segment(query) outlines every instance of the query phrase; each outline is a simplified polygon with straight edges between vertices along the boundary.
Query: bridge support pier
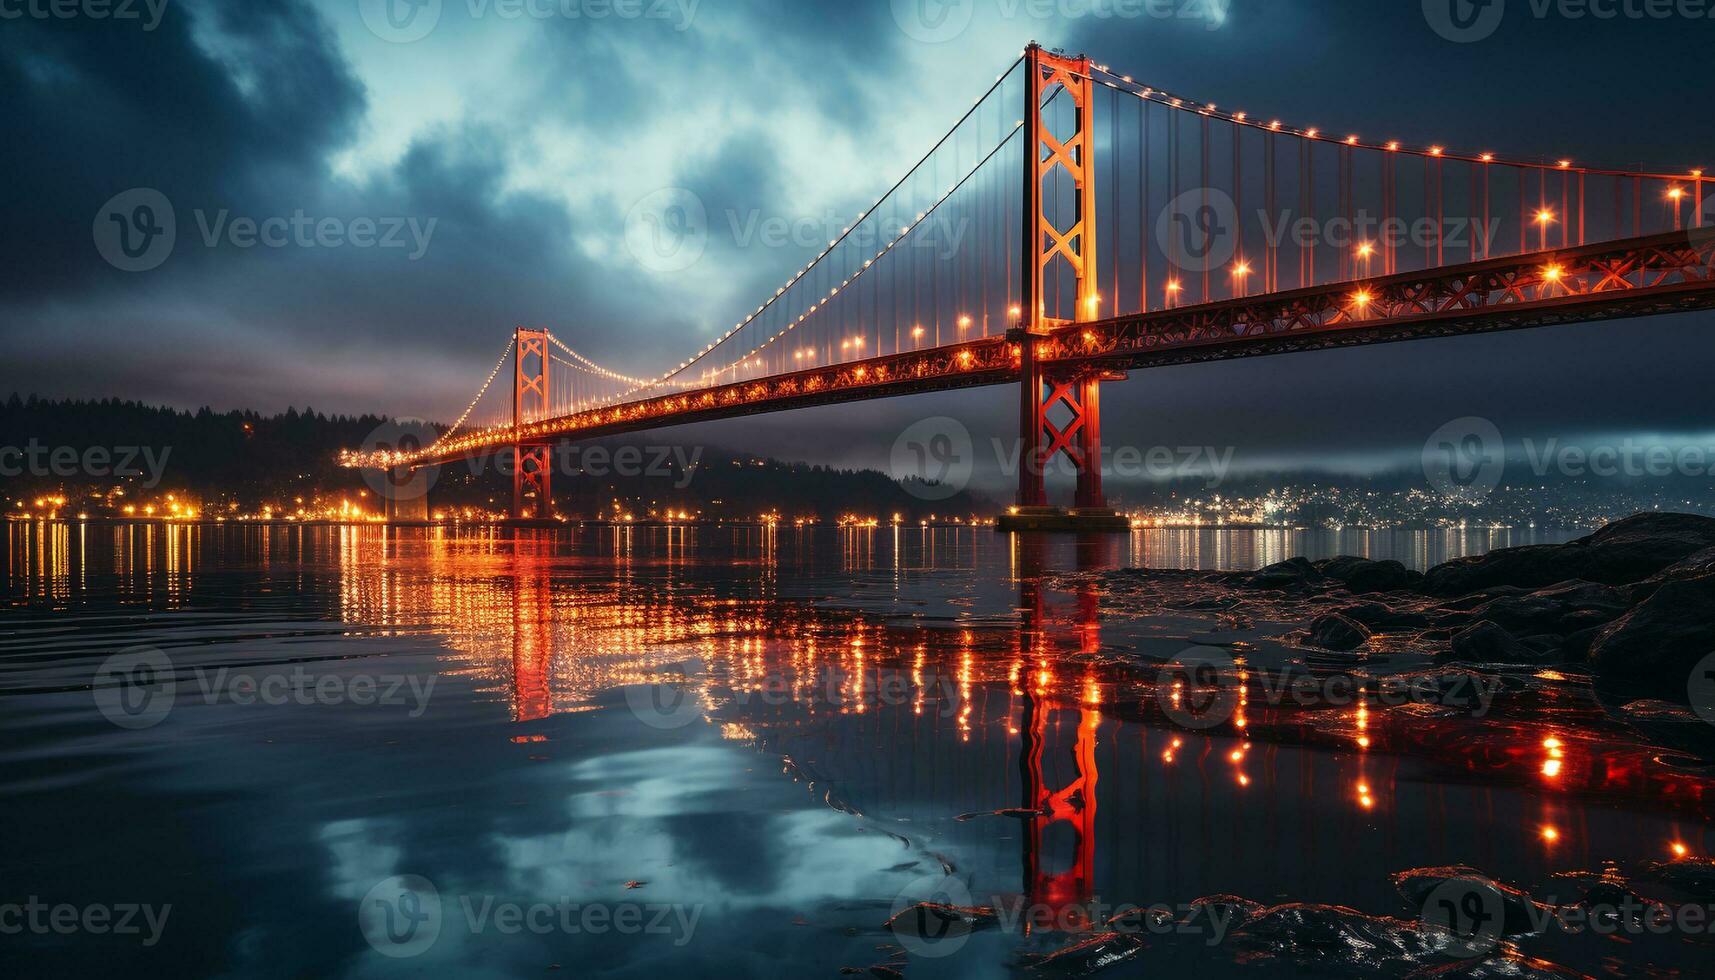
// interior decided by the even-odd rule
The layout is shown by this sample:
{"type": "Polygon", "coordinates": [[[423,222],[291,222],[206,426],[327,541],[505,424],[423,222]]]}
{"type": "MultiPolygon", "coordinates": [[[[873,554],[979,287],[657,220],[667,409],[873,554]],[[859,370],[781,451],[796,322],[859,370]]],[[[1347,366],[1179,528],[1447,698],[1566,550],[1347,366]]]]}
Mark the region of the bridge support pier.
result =
{"type": "Polygon", "coordinates": [[[1109,380],[1124,380],[1124,374],[1086,370],[1067,375],[1027,378],[1023,382],[1025,400],[1023,442],[1019,458],[1020,480],[1018,503],[997,519],[997,529],[1004,531],[1128,531],[1129,521],[1108,507],[1102,485],[1102,454],[1100,432],[1100,383],[1109,380]],[[1072,463],[1077,481],[1073,507],[1068,510],[1047,505],[1045,481],[1046,467],[1061,453],[1072,463]]]}
{"type": "Polygon", "coordinates": [[[1101,485],[1099,383],[1112,375],[1087,369],[1052,377],[1044,372],[1036,347],[1037,339],[1054,327],[1097,319],[1102,301],[1096,290],[1096,255],[1093,88],[1088,58],[1051,55],[1033,43],[1025,51],[1024,141],[1032,149],[1024,155],[1023,223],[1019,321],[1008,337],[1019,349],[1021,396],[1020,482],[1016,504],[996,520],[1001,531],[1126,531],[1129,522],[1106,506],[1101,485]],[[1043,478],[1045,465],[1062,451],[1073,461],[1079,479],[1074,508],[1068,511],[1048,506],[1043,478]],[[1043,181],[1063,171],[1073,184],[1071,223],[1062,231],[1044,212],[1043,181]],[[1043,289],[1045,273],[1061,276],[1067,269],[1077,282],[1071,318],[1047,309],[1043,289]],[[1062,143],[1042,115],[1049,96],[1056,88],[1063,90],[1076,109],[1073,132],[1062,143]],[[1065,423],[1055,422],[1055,413],[1066,413],[1065,423]]]}
{"type": "Polygon", "coordinates": [[[515,520],[537,519],[541,520],[552,519],[554,511],[551,489],[552,461],[552,445],[515,445],[514,450],[514,491],[511,517],[515,520]],[[527,506],[527,498],[534,497],[533,506],[527,506]]]}
{"type": "MultiPolygon", "coordinates": [[[[523,437],[526,424],[551,415],[550,386],[550,362],[547,332],[518,327],[515,336],[515,378],[513,427],[515,436],[523,437]]],[[[545,521],[555,517],[550,483],[553,466],[553,445],[549,443],[525,443],[521,437],[514,445],[513,498],[511,517],[514,521],[534,520],[545,521]],[[534,507],[526,510],[526,498],[534,494],[534,507]]]]}

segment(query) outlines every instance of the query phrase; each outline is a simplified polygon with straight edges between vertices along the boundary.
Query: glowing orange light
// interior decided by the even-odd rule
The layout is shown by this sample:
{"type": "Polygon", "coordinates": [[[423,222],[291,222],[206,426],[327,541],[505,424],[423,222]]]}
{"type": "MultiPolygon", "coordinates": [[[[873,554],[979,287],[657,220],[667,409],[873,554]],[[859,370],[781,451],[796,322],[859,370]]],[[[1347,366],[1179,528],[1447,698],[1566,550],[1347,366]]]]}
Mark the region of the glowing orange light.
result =
{"type": "Polygon", "coordinates": [[[1485,163],[1494,161],[1494,154],[1486,152],[1480,155],[1480,160],[1485,163]]]}
{"type": "Polygon", "coordinates": [[[958,325],[961,329],[969,327],[972,323],[972,318],[967,315],[961,315],[958,319],[958,325]]]}
{"type": "Polygon", "coordinates": [[[1561,267],[1557,265],[1550,265],[1544,271],[1545,279],[1550,282],[1559,282],[1563,276],[1563,271],[1561,267]]]}
{"type": "Polygon", "coordinates": [[[1281,121],[1277,119],[1278,120],[1272,120],[1269,124],[1269,129],[1277,131],[1281,129],[1282,125],[1281,121]]]}
{"type": "Polygon", "coordinates": [[[1358,143],[1359,139],[1358,135],[1351,135],[1346,138],[1346,143],[1350,145],[1354,145],[1358,143]]]}
{"type": "Polygon", "coordinates": [[[1441,156],[1444,151],[1443,147],[1437,145],[1430,148],[1431,155],[1437,156],[1441,156]]]}
{"type": "Polygon", "coordinates": [[[1558,840],[1560,835],[1557,829],[1551,826],[1544,826],[1541,831],[1541,836],[1544,841],[1552,843],[1558,840]]]}
{"type": "Polygon", "coordinates": [[[1562,169],[1567,168],[1571,166],[1572,161],[1566,159],[1558,160],[1557,166],[1562,169]]]}
{"type": "Polygon", "coordinates": [[[913,327],[912,334],[913,338],[921,338],[924,334],[924,328],[920,326],[913,327]]]}
{"type": "Polygon", "coordinates": [[[1684,196],[1684,192],[1682,188],[1675,187],[1669,191],[1667,196],[1672,200],[1676,202],[1680,201],[1684,196]]]}
{"type": "Polygon", "coordinates": [[[1012,317],[1017,318],[1022,315],[1022,310],[1020,306],[1015,305],[1009,308],[1009,315],[1012,317]]]}
{"type": "Polygon", "coordinates": [[[1534,220],[1541,225],[1546,225],[1554,222],[1555,218],[1553,210],[1544,208],[1539,210],[1535,213],[1534,220]]]}
{"type": "Polygon", "coordinates": [[[1305,131],[1305,135],[1307,138],[1316,139],[1319,134],[1319,129],[1313,127],[1305,131]]]}
{"type": "Polygon", "coordinates": [[[1170,280],[1166,285],[1167,292],[1178,292],[1183,288],[1177,280],[1170,280]]]}
{"type": "Polygon", "coordinates": [[[1397,141],[1389,141],[1386,148],[1391,151],[1395,151],[1399,150],[1401,144],[1397,141]]]}
{"type": "Polygon", "coordinates": [[[1371,303],[1373,299],[1372,294],[1367,290],[1359,290],[1354,296],[1354,301],[1357,306],[1365,306],[1371,303]]]}
{"type": "Polygon", "coordinates": [[[1241,277],[1250,274],[1251,268],[1247,262],[1241,261],[1236,266],[1233,271],[1234,277],[1241,277]]]}
{"type": "Polygon", "coordinates": [[[1357,253],[1360,257],[1367,258],[1371,256],[1375,250],[1374,244],[1366,242],[1361,244],[1357,247],[1357,253]]]}
{"type": "Polygon", "coordinates": [[[1676,842],[1671,845],[1672,851],[1676,857],[1681,858],[1685,857],[1689,853],[1686,845],[1676,842]]]}

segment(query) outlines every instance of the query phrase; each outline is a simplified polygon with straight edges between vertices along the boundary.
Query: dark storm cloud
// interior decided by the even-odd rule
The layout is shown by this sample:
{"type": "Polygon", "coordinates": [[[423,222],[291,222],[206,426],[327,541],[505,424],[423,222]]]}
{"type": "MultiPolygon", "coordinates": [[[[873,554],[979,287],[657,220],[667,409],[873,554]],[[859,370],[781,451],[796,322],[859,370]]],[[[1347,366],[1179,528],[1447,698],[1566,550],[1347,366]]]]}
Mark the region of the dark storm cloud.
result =
{"type": "Polygon", "coordinates": [[[269,187],[299,187],[318,180],[326,151],[348,137],[362,103],[362,86],[337,55],[318,16],[301,2],[248,4],[199,24],[200,11],[174,5],[150,33],[120,20],[19,19],[0,24],[0,113],[10,133],[0,147],[0,162],[9,183],[4,234],[9,270],[0,282],[0,296],[10,301],[46,298],[91,285],[110,285],[118,278],[91,248],[90,225],[99,207],[111,196],[132,187],[156,187],[171,199],[213,196],[247,199],[269,187]],[[218,37],[229,58],[219,60],[199,46],[192,33],[201,28],[218,37]]]}
{"type": "MultiPolygon", "coordinates": [[[[652,374],[730,326],[807,261],[818,243],[767,244],[741,234],[751,220],[821,221],[867,208],[940,133],[912,111],[948,125],[1029,37],[1093,54],[1117,69],[1193,97],[1344,131],[1524,154],[1563,153],[1591,163],[1709,166],[1691,151],[1715,145],[1715,122],[1695,110],[1709,28],[1699,23],[1538,19],[1517,3],[1494,40],[1461,46],[1435,36],[1415,4],[1235,2],[1219,25],[1188,17],[1039,16],[1031,4],[978,0],[971,27],[943,44],[923,43],[900,26],[893,3],[700,0],[691,24],[562,18],[511,23],[448,0],[434,37],[394,46],[370,36],[346,0],[245,3],[182,0],[151,33],[117,21],[16,20],[0,23],[0,114],[11,131],[0,152],[9,184],[0,239],[8,270],[0,279],[0,398],[13,389],[276,409],[288,403],[447,417],[462,408],[516,324],[547,325],[618,369],[652,374]],[[408,218],[434,228],[425,250],[205,246],[198,224],[223,212],[231,217],[408,218]],[[654,276],[625,254],[625,217],[642,192],[672,186],[690,188],[709,208],[708,254],[682,277],[654,276]],[[103,201],[131,187],[158,188],[176,207],[180,244],[160,268],[136,275],[112,269],[93,248],[90,228],[103,201]],[[784,164],[810,153],[821,184],[784,164]],[[628,138],[642,148],[610,160],[611,145],[628,138]],[[610,178],[647,172],[646,187],[610,178]]],[[[1678,431],[1709,429],[1700,368],[1715,352],[1706,314],[1140,373],[1104,393],[1106,438],[1129,446],[1236,445],[1243,459],[1416,449],[1444,421],[1470,413],[1494,418],[1507,433],[1626,426],[1678,431]]],[[[715,443],[816,459],[885,464],[895,435],[925,414],[963,417],[979,441],[1011,437],[1014,392],[995,389],[849,406],[689,430],[715,443]]]]}

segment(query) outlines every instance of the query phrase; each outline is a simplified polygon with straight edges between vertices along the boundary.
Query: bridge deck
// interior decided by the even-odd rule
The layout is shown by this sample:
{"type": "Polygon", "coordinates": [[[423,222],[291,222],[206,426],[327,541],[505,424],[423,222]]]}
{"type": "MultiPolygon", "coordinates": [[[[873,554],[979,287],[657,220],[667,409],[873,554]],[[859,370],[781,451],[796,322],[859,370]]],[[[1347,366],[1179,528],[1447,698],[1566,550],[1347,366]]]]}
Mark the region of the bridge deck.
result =
{"type": "MultiPolygon", "coordinates": [[[[1049,373],[1091,368],[1126,370],[1715,308],[1715,229],[1705,228],[1500,258],[1062,326],[1036,340],[1049,373]]],[[[513,445],[599,437],[668,426],[948,389],[1018,382],[1018,344],[999,336],[956,345],[882,356],[657,397],[533,422],[518,427],[469,433],[441,443],[409,461],[413,465],[449,462],[513,445]]]]}

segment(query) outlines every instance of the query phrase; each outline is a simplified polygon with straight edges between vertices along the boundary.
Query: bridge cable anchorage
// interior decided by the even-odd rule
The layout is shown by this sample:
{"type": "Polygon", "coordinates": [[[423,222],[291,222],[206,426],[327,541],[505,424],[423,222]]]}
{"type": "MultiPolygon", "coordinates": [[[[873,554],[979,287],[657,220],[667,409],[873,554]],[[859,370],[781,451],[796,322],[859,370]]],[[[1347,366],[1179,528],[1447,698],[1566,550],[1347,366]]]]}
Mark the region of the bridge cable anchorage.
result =
{"type": "MultiPolygon", "coordinates": [[[[846,229],[825,248],[803,269],[788,279],[784,285],[754,311],[725,333],[715,342],[683,363],[620,397],[624,397],[665,383],[699,363],[767,311],[793,286],[801,281],[855,231],[866,217],[873,215],[887,200],[901,189],[961,128],[995,92],[1001,88],[1004,82],[1023,62],[1025,58],[1021,56],[998,76],[994,82],[932,147],[929,151],[871,206],[860,213],[856,222],[846,229]]],[[[715,374],[735,369],[769,342],[765,342],[739,359],[733,366],[716,369],[715,374]]],[[[996,151],[1010,139],[1010,135],[996,147],[996,151]]],[[[801,316],[792,326],[804,320],[801,316]]],[[[894,241],[904,238],[903,234],[894,241]]],[[[915,223],[907,228],[917,227],[915,223]]]]}

